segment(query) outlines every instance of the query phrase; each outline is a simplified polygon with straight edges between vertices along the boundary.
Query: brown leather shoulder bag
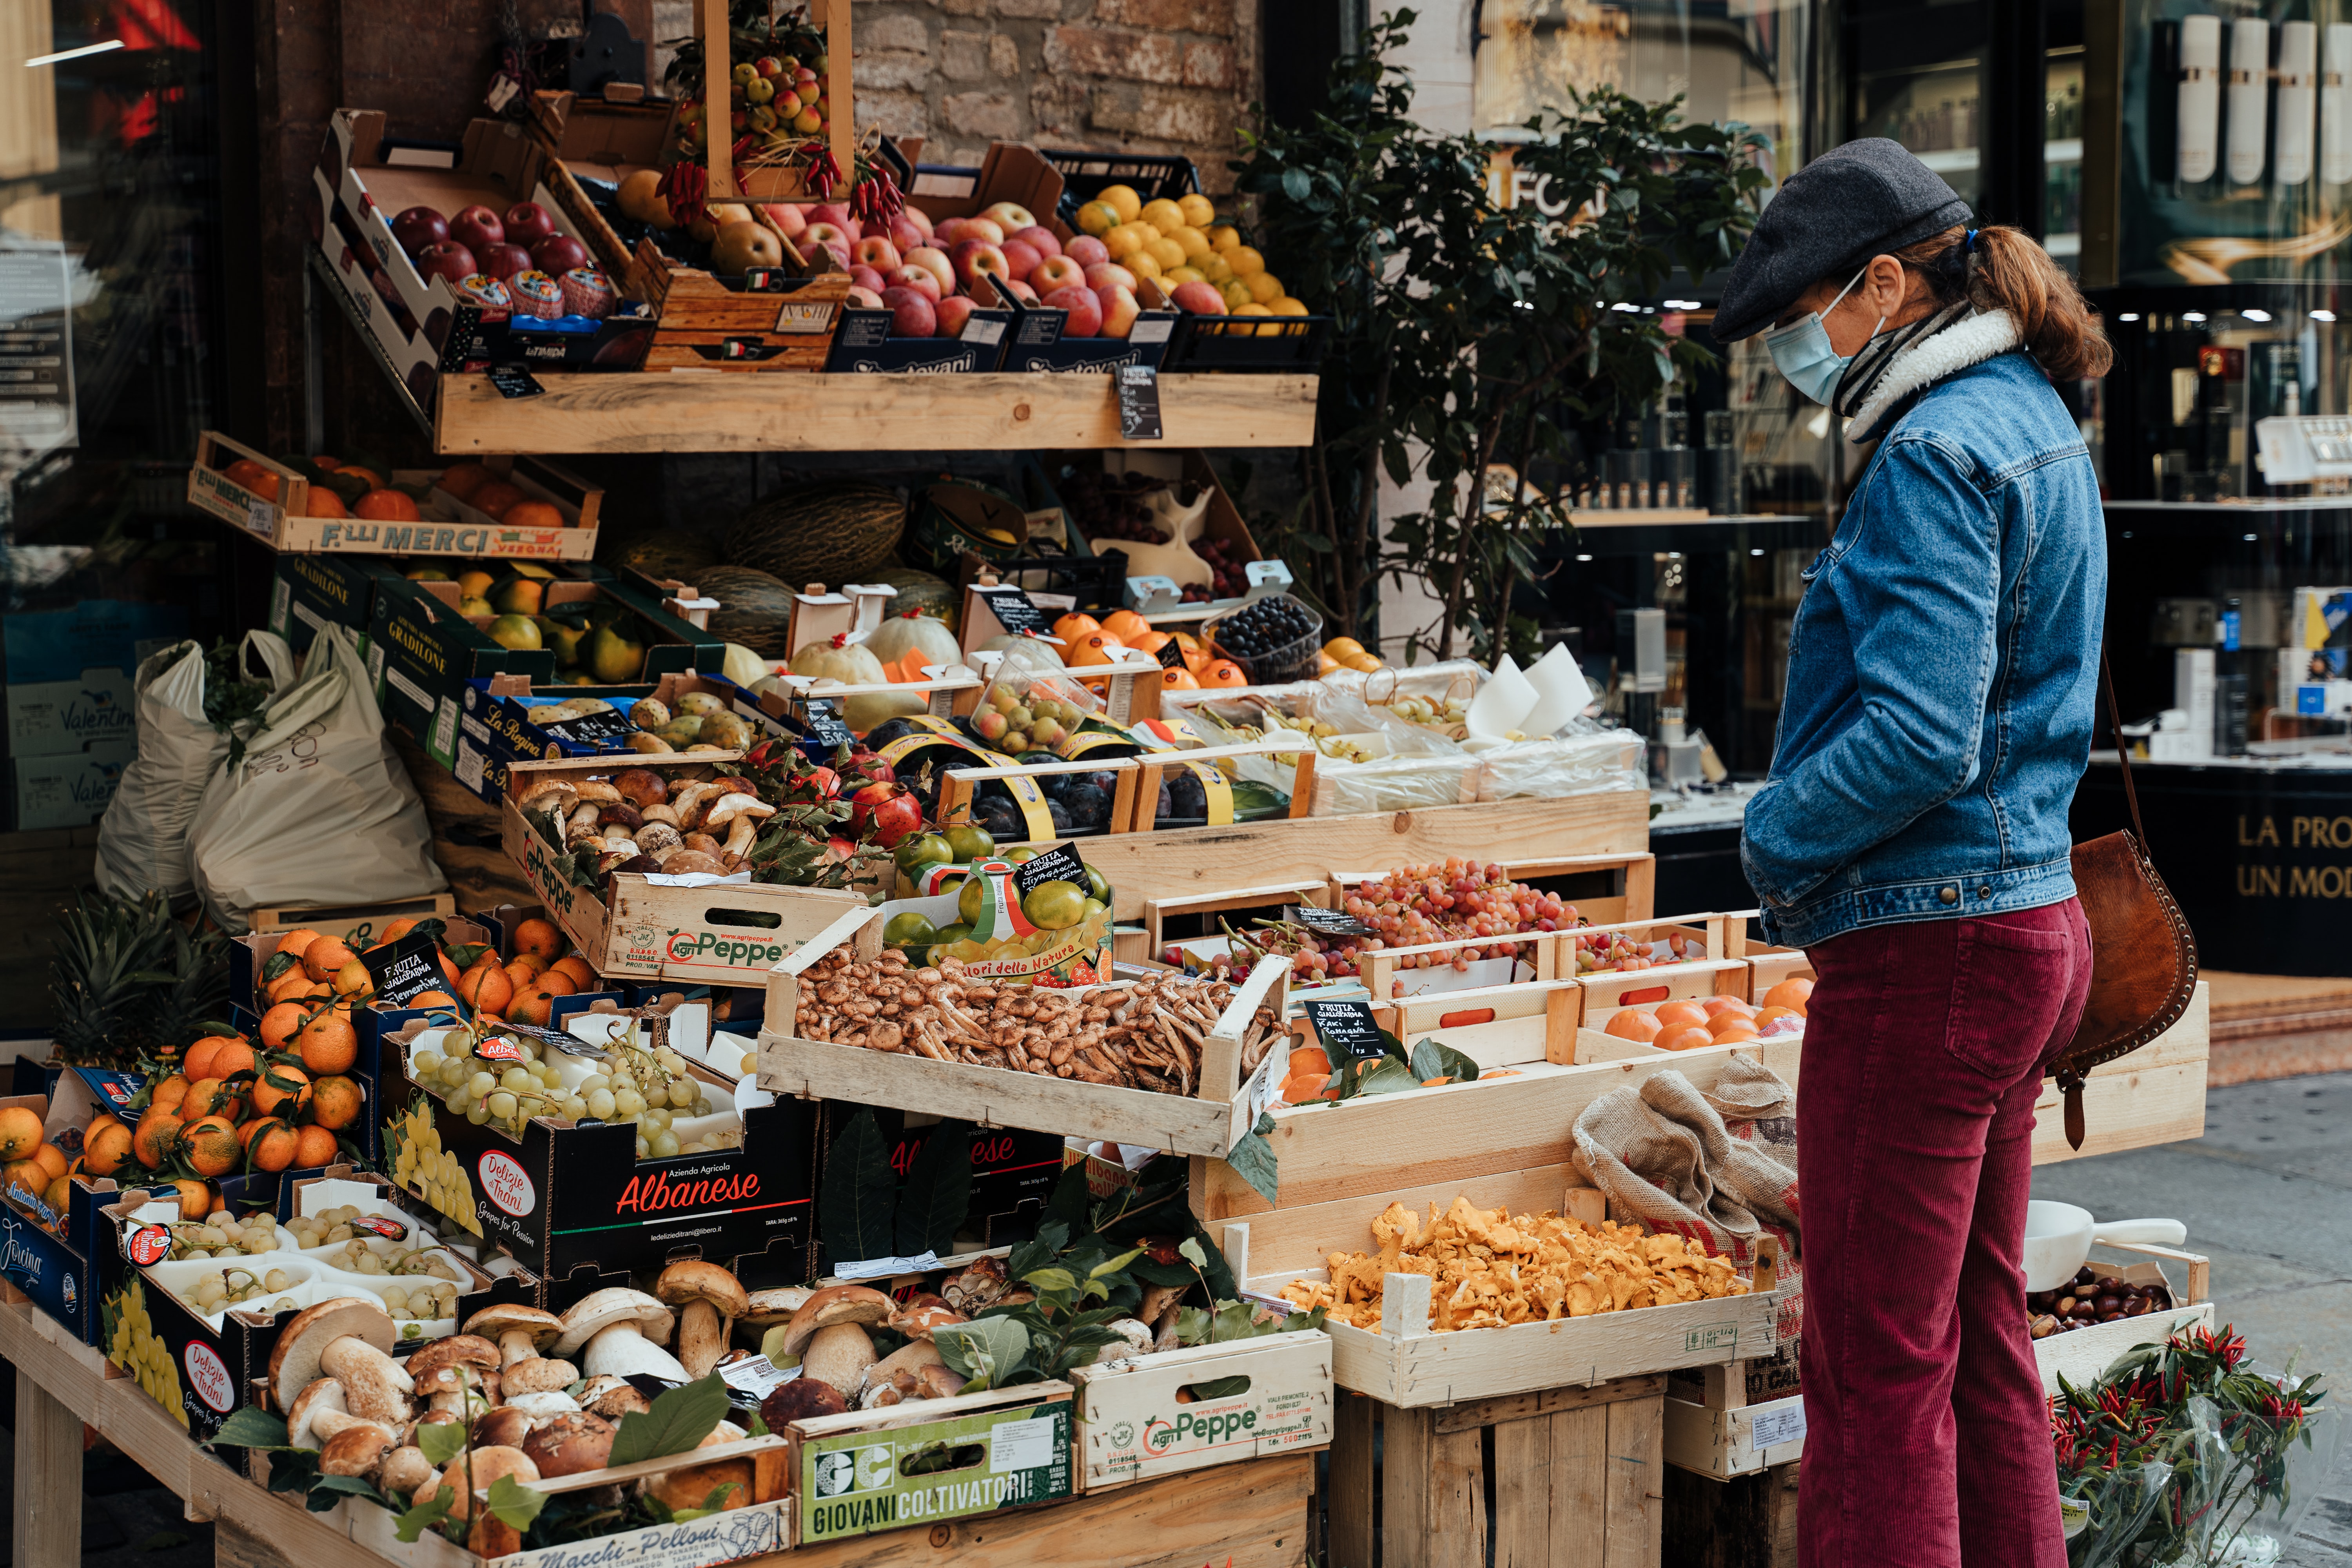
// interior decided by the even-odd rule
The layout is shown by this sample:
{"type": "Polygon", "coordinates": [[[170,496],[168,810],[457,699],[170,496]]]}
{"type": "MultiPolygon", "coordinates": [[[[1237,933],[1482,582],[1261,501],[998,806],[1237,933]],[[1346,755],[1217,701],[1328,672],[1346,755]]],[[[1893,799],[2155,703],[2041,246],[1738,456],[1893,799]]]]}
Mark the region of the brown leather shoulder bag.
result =
{"type": "Polygon", "coordinates": [[[2102,649],[2101,677],[2132,827],[2073,847],[2073,874],[2093,942],[2093,973],[2088,1000],[2074,1039],[2044,1069],[2063,1092],[2064,1130],[2071,1148],[2080,1149],[2084,1142],[2084,1084],[2089,1070],[2147,1044],[2169,1028],[2184,1013],[2193,997],[2197,971],[2195,941],[2184,915],[2149,859],[2110,670],[2102,649]]]}

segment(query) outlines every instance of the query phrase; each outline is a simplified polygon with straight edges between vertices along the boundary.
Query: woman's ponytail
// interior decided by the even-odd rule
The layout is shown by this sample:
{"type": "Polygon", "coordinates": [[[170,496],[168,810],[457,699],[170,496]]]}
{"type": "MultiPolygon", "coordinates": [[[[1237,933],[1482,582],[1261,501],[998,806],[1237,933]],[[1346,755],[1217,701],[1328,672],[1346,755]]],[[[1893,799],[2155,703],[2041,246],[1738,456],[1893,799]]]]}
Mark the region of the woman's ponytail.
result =
{"type": "Polygon", "coordinates": [[[1979,311],[2006,310],[2016,321],[2025,349],[2053,381],[2103,377],[2112,364],[2113,353],[2098,317],[2089,309],[2074,280],[2053,261],[2042,246],[2019,228],[1996,226],[1972,230],[1957,227],[1893,253],[1906,266],[1927,274],[1941,297],[1955,300],[1962,291],[1979,311]]]}

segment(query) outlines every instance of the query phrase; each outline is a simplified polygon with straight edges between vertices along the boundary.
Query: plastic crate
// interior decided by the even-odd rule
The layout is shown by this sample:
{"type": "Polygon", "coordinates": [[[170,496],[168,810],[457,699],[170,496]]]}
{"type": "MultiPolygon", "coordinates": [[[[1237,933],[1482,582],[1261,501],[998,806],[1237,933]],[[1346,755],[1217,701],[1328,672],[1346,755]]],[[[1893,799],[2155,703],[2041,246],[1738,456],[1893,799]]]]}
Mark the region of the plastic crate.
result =
{"type": "Polygon", "coordinates": [[[1064,176],[1064,189],[1057,210],[1064,222],[1074,226],[1077,209],[1110,185],[1123,184],[1133,186],[1144,200],[1172,199],[1201,189],[1197,168],[1190,159],[1180,155],[1071,150],[1039,149],[1040,155],[1064,176]]]}
{"type": "Polygon", "coordinates": [[[1165,372],[1206,371],[1312,372],[1320,364],[1335,324],[1331,316],[1205,316],[1186,311],[1180,319],[1161,367],[1165,372]]]}

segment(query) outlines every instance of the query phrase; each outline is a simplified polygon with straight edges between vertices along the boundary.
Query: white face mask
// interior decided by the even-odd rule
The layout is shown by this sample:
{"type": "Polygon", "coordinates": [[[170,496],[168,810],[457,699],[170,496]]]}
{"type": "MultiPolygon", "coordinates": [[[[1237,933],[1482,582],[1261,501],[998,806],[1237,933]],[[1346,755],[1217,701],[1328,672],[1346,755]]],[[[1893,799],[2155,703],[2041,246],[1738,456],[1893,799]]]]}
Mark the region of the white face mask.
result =
{"type": "MultiPolygon", "coordinates": [[[[1867,263],[1823,310],[1766,334],[1763,342],[1777,368],[1797,391],[1817,404],[1828,405],[1853,356],[1838,356],[1824,326],[1825,316],[1837,306],[1868,270],[1867,263]]],[[[1874,337],[1885,320],[1883,315],[1870,335],[1874,337]]]]}

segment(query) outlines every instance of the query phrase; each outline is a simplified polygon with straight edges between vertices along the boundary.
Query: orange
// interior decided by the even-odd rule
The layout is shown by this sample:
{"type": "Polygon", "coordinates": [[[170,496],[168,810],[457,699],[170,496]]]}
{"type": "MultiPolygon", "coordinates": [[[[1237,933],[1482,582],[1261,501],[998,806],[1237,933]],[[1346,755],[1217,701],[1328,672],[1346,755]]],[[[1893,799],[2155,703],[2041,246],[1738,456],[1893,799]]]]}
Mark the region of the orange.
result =
{"type": "Polygon", "coordinates": [[[1327,1088],[1330,1076],[1328,1070],[1318,1073],[1296,1075],[1286,1080],[1282,1088],[1283,1098],[1289,1103],[1299,1104],[1320,1099],[1336,1100],[1339,1092],[1336,1087],[1327,1088]]]}
{"type": "Polygon", "coordinates": [[[466,462],[455,465],[444,471],[437,482],[437,489],[459,500],[467,500],[481,487],[493,481],[497,478],[492,470],[480,463],[466,462]]]}
{"type": "Polygon", "coordinates": [[[267,1050],[278,1051],[293,1048],[288,1044],[299,1031],[310,1016],[312,1009],[299,1002],[286,1000],[271,1007],[263,1016],[260,1026],[261,1042],[267,1050]]]}
{"type": "Polygon", "coordinates": [[[182,1055],[180,1070],[193,1081],[217,1076],[211,1069],[210,1063],[218,1046],[225,1037],[206,1037],[190,1045],[182,1055]]]}
{"type": "Polygon", "coordinates": [[[254,1084],[253,1101],[256,1110],[266,1114],[289,1114],[300,1110],[310,1100],[310,1085],[308,1074],[299,1069],[273,1062],[265,1068],[254,1084]]]}
{"type": "Polygon", "coordinates": [[[182,1136],[190,1166],[201,1175],[211,1177],[226,1174],[236,1168],[243,1152],[234,1122],[224,1117],[208,1117],[187,1125],[182,1136]]]}
{"type": "Polygon", "coordinates": [[[1138,647],[1138,639],[1152,632],[1150,623],[1135,612],[1123,608],[1112,612],[1101,619],[1098,629],[1128,647],[1138,647]]]}
{"type": "Polygon", "coordinates": [[[506,1016],[518,1022],[542,1027],[548,1024],[551,1005],[554,999],[569,992],[548,989],[544,984],[540,984],[517,995],[506,1016]]]}
{"type": "Polygon", "coordinates": [[[218,1194],[204,1181],[180,1179],[172,1183],[178,1195],[183,1221],[201,1219],[215,1209],[218,1202],[218,1194]]]}
{"type": "Polygon", "coordinates": [[[394,920],[389,923],[379,940],[370,951],[391,944],[408,933],[417,923],[413,918],[402,917],[394,920]]]}
{"type": "Polygon", "coordinates": [[[497,1012],[503,1008],[514,993],[515,986],[506,971],[485,964],[467,971],[457,983],[457,993],[469,1006],[478,1011],[497,1012]]]}
{"type": "Polygon", "coordinates": [[[299,959],[310,944],[319,939],[320,933],[308,928],[299,928],[279,936],[275,952],[299,959]]]}
{"type": "Polygon", "coordinates": [[[139,1163],[150,1170],[159,1169],[172,1152],[182,1126],[180,1118],[168,1110],[161,1110],[151,1109],[142,1118],[134,1133],[131,1149],[139,1163]]]}
{"type": "Polygon", "coordinates": [[[512,484],[495,479],[476,489],[467,499],[470,505],[497,521],[501,521],[508,510],[517,504],[528,499],[526,492],[512,484]]]}
{"type": "Polygon", "coordinates": [[[1683,1025],[1705,1026],[1708,1020],[1705,1008],[1697,1003],[1687,1001],[1671,1001],[1658,1005],[1654,1015],[1660,1026],[1668,1027],[1683,1025]]]}
{"type": "Polygon", "coordinates": [[[48,1173],[48,1177],[52,1180],[66,1173],[68,1162],[63,1152],[52,1144],[43,1142],[35,1149],[30,1158],[48,1173]]]}
{"type": "Polygon", "coordinates": [[[315,989],[325,990],[331,994],[331,988],[312,981],[299,963],[266,988],[265,998],[271,1005],[303,998],[315,989]]]}
{"type": "Polygon", "coordinates": [[[296,1046],[305,1068],[312,1074],[331,1074],[347,1071],[357,1062],[358,1038],[348,1016],[337,1008],[320,1013],[298,1034],[296,1046]]]}
{"type": "Polygon", "coordinates": [[[357,479],[362,482],[371,489],[381,488],[384,482],[383,477],[371,468],[356,464],[341,464],[332,470],[341,477],[357,479]]]}
{"type": "Polygon", "coordinates": [[[562,975],[572,981],[574,993],[598,989],[598,977],[583,958],[575,953],[559,960],[546,972],[549,976],[562,975]]]}
{"type": "Polygon", "coordinates": [[[373,994],[373,978],[363,960],[355,957],[339,968],[331,983],[336,994],[341,996],[366,996],[373,994]]]}
{"type": "Polygon", "coordinates": [[[536,988],[554,995],[571,995],[583,988],[574,984],[569,975],[558,968],[551,968],[539,977],[536,988]]]}
{"type": "Polygon", "coordinates": [[[1331,1071],[1327,1052],[1318,1047],[1297,1047],[1289,1053],[1287,1063],[1287,1077],[1294,1077],[1311,1074],[1328,1079],[1331,1071]]]}
{"type": "Polygon", "coordinates": [[[436,989],[419,993],[404,1005],[411,1008],[434,1009],[449,1009],[456,1005],[455,999],[446,993],[436,989]]]}
{"type": "Polygon", "coordinates": [[[0,1110],[0,1162],[14,1161],[25,1157],[43,1142],[42,1118],[29,1108],[19,1106],[0,1110]]]}
{"type": "Polygon", "coordinates": [[[302,1168],[315,1168],[333,1163],[338,1156],[339,1147],[335,1133],[331,1130],[316,1123],[299,1129],[295,1163],[302,1168]]]}
{"type": "Polygon", "coordinates": [[[395,521],[415,521],[420,520],[421,514],[415,501],[403,491],[387,489],[373,489],[361,496],[352,509],[352,515],[362,520],[395,521]]]}
{"type": "Polygon", "coordinates": [[[1507,1068],[1494,1068],[1486,1070],[1480,1074],[1480,1081],[1524,1075],[1519,1070],[1507,1068]]]}
{"type": "Polygon", "coordinates": [[[297,1130],[281,1121],[270,1120],[251,1124],[259,1131],[247,1142],[248,1157],[256,1170],[273,1173],[289,1169],[298,1156],[300,1138],[297,1130]]]}
{"type": "Polygon", "coordinates": [[[306,973],[315,982],[328,982],[356,957],[341,939],[322,937],[308,946],[302,955],[302,964],[306,973]]]}
{"type": "Polygon", "coordinates": [[[1085,635],[1102,631],[1102,624],[1091,616],[1084,613],[1073,612],[1061,616],[1053,624],[1052,636],[1066,645],[1070,645],[1085,635]]]}
{"type": "Polygon", "coordinates": [[[1173,689],[1198,689],[1201,683],[1188,668],[1168,668],[1162,670],[1163,690],[1173,689]]]}
{"type": "Polygon", "coordinates": [[[1701,1005],[1711,1019],[1727,1011],[1735,1011],[1745,1016],[1755,1011],[1749,1005],[1735,997],[1725,995],[1713,995],[1704,999],[1701,1005]]]}
{"type": "Polygon", "coordinates": [[[1663,1031],[1653,1043],[1663,1049],[1677,1051],[1705,1047],[1716,1043],[1707,1029],[1698,1025],[1684,1025],[1663,1031]]]}
{"type": "Polygon", "coordinates": [[[251,1046],[241,1039],[225,1040],[215,1050],[212,1058],[212,1076],[226,1080],[255,1070],[257,1058],[251,1046]]]}
{"type": "Polygon", "coordinates": [[[69,1175],[61,1175],[52,1183],[43,1196],[43,1200],[55,1214],[62,1217],[69,1208],[73,1184],[69,1175]]]}
{"type": "Polygon", "coordinates": [[[1233,660],[1221,658],[1210,662],[1200,672],[1200,685],[1208,688],[1230,688],[1244,687],[1249,684],[1248,678],[1233,660]]]}
{"type": "Polygon", "coordinates": [[[346,518],[350,515],[336,492],[322,485],[314,485],[310,489],[307,499],[305,515],[312,518],[334,520],[346,518]]]}
{"type": "Polygon", "coordinates": [[[1603,1031],[1610,1036],[1640,1043],[1654,1043],[1664,1028],[1655,1015],[1636,1007],[1622,1008],[1611,1017],[1603,1031]]]}
{"type": "Polygon", "coordinates": [[[1160,650],[1171,641],[1169,635],[1154,629],[1147,628],[1131,640],[1124,639],[1127,647],[1156,658],[1160,650]]]}
{"type": "Polygon", "coordinates": [[[564,952],[564,939],[560,930],[551,921],[540,918],[530,918],[519,923],[514,931],[513,949],[518,957],[531,953],[541,959],[542,967],[554,963],[564,952]]]}
{"type": "Polygon", "coordinates": [[[1814,981],[1801,977],[1793,977],[1780,982],[1770,988],[1762,1000],[1767,1006],[1787,1007],[1801,1016],[1805,1016],[1814,981]]]}
{"type": "Polygon", "coordinates": [[[526,959],[518,959],[505,965],[503,972],[509,984],[511,995],[519,995],[537,986],[541,969],[526,959]]]}
{"type": "Polygon", "coordinates": [[[89,1173],[100,1176],[111,1176],[131,1154],[131,1131],[118,1121],[100,1129],[95,1128],[84,1137],[84,1163],[89,1173]]]}
{"type": "Polygon", "coordinates": [[[1114,662],[1118,656],[1113,645],[1114,640],[1104,632],[1092,632],[1082,635],[1072,640],[1065,651],[1065,664],[1072,668],[1097,666],[1114,662]]]}
{"type": "MultiPolygon", "coordinates": [[[[184,1076],[176,1073],[164,1079],[156,1084],[151,1095],[150,1109],[174,1110],[187,1091],[190,1083],[184,1076]]],[[[0,1158],[6,1158],[5,1144],[0,1144],[0,1158]]]]}
{"type": "Polygon", "coordinates": [[[37,1199],[53,1179],[37,1162],[28,1158],[9,1163],[0,1169],[0,1189],[12,1196],[37,1199]]]}
{"type": "Polygon", "coordinates": [[[507,527],[549,529],[568,526],[562,513],[552,503],[534,499],[526,499],[509,506],[499,521],[507,527]]]}
{"type": "Polygon", "coordinates": [[[191,1122],[200,1119],[224,1115],[233,1119],[243,1103],[243,1097],[220,1079],[208,1078],[193,1082],[177,1110],[178,1114],[191,1122]]]}
{"type": "Polygon", "coordinates": [[[276,502],[279,496],[280,475],[250,458],[240,458],[229,464],[222,472],[225,479],[266,500],[276,502]]]}
{"type": "Polygon", "coordinates": [[[357,1121],[363,1108],[363,1095],[358,1084],[348,1077],[331,1075],[319,1079],[313,1087],[311,1107],[313,1119],[317,1125],[339,1131],[357,1121]]]}
{"type": "Polygon", "coordinates": [[[237,1128],[237,1134],[240,1144],[249,1150],[254,1137],[260,1131],[277,1123],[271,1119],[253,1119],[244,1122],[237,1128]]]}

